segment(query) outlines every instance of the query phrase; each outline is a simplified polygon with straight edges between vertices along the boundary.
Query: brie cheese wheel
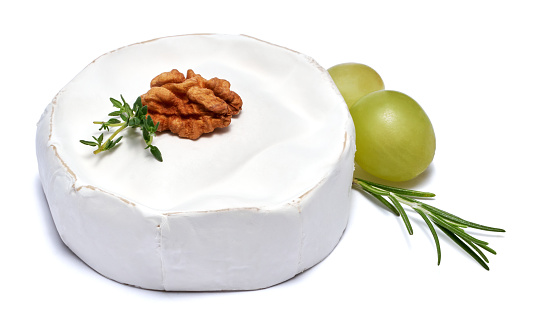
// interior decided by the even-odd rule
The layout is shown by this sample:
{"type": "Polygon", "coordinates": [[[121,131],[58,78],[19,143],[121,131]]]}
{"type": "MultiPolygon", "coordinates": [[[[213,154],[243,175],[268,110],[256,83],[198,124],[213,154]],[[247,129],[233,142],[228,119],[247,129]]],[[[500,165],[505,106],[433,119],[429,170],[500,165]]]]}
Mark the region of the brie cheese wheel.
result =
{"type": "Polygon", "coordinates": [[[248,36],[203,34],[167,37],[127,46],[105,54],[93,61],[59,92],[45,110],[37,126],[36,143],[41,181],[58,232],[65,244],[85,263],[104,276],[119,282],[147,289],[174,291],[251,290],[268,287],[285,281],[320,262],[335,248],[346,226],[350,212],[351,185],[355,147],[355,132],[347,106],[327,72],[308,56],[248,36]],[[139,129],[126,129],[120,145],[113,150],[94,155],[94,148],[81,144],[80,139],[89,140],[100,133],[92,121],[104,121],[114,109],[108,99],[123,96],[131,105],[138,96],[147,92],[152,77],[175,68],[184,73],[189,68],[206,78],[216,77],[228,80],[243,100],[243,111],[233,118],[230,126],[201,136],[198,140],[182,139],[171,133],[158,133],[153,142],[162,152],[164,162],[158,162],[148,152],[139,129]]]}

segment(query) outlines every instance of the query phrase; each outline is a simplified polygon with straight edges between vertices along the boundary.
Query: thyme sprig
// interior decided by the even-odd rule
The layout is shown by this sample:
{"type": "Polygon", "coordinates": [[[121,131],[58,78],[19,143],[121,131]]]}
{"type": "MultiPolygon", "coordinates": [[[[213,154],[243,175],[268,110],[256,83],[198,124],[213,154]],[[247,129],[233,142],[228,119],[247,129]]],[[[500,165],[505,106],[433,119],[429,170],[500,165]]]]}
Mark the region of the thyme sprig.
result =
{"type": "Polygon", "coordinates": [[[109,138],[105,142],[103,132],[99,137],[91,136],[95,141],[85,140],[80,140],[81,143],[90,146],[97,147],[94,154],[110,150],[115,147],[121,140],[123,136],[114,139],[121,131],[128,127],[141,129],[144,141],[147,145],[145,149],[148,149],[155,159],[161,162],[163,161],[161,153],[157,147],[152,144],[153,139],[159,126],[159,122],[155,125],[150,115],[147,115],[147,106],[142,105],[141,97],[139,96],[131,108],[121,95],[122,102],[113,98],[109,98],[112,104],[116,109],[107,115],[111,117],[108,121],[95,121],[92,123],[100,125],[99,131],[109,131],[113,128],[117,128],[109,138]],[[120,117],[120,120],[114,117],[120,117]]]}
{"type": "Polygon", "coordinates": [[[441,259],[441,248],[435,226],[439,229],[464,250],[484,268],[489,271],[488,263],[489,261],[481,249],[496,255],[495,251],[489,247],[487,242],[477,239],[464,231],[465,228],[470,228],[487,231],[496,232],[505,232],[505,230],[497,228],[490,227],[467,221],[452,214],[417,200],[414,198],[426,198],[436,196],[432,193],[393,187],[368,181],[358,178],[353,178],[352,187],[361,189],[376,198],[388,208],[393,213],[401,217],[406,227],[409,234],[413,235],[413,230],[406,212],[402,205],[407,205],[420,215],[430,230],[436,245],[438,261],[438,265],[440,265],[441,259]]]}

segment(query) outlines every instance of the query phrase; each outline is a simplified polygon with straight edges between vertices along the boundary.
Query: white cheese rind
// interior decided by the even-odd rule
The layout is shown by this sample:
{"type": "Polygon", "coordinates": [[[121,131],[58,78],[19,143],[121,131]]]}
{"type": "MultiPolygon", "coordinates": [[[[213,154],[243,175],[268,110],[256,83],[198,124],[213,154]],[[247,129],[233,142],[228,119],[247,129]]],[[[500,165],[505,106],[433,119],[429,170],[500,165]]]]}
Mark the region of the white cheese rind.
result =
{"type": "Polygon", "coordinates": [[[190,35],[166,38],[129,46],[107,54],[94,61],[61,91],[47,108],[38,124],[36,144],[41,180],[58,232],[67,246],[85,262],[102,275],[119,282],[149,289],[180,291],[248,290],[268,287],[287,280],[324,259],[336,247],[348,220],[355,145],[353,124],[345,104],[326,71],[304,55],[245,36],[217,35],[190,35]],[[140,94],[145,92],[151,76],[178,66],[168,66],[177,60],[172,54],[194,65],[186,66],[207,77],[217,76],[228,79],[244,101],[242,115],[233,120],[229,128],[196,141],[179,139],[171,135],[157,136],[156,143],[163,153],[164,163],[157,163],[149,156],[143,156],[141,144],[135,144],[135,133],[126,134],[130,137],[115,151],[93,156],[89,148],[80,144],[78,139],[88,139],[95,131],[90,122],[104,117],[110,108],[106,101],[120,85],[123,91],[140,94]],[[127,81],[120,82],[109,75],[109,69],[118,68],[121,72],[139,60],[147,63],[127,81]],[[223,54],[196,58],[200,53],[223,48],[223,54]],[[141,169],[144,177],[130,170],[120,173],[120,160],[131,169],[141,169]],[[210,75],[195,67],[210,71],[221,70],[224,75],[210,75]],[[152,61],[150,54],[160,58],[152,61]],[[160,178],[155,183],[149,178],[160,178]]]}

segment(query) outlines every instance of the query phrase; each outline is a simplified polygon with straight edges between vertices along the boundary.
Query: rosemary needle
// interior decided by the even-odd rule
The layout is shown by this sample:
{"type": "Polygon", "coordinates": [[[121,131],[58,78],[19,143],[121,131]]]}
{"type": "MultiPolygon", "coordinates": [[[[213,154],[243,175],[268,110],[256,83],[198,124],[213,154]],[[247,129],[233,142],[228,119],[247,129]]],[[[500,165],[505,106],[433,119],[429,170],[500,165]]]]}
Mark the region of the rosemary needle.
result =
{"type": "Polygon", "coordinates": [[[412,235],[413,233],[407,214],[402,204],[407,205],[420,215],[430,230],[436,245],[438,261],[437,262],[440,266],[441,258],[441,249],[439,239],[435,229],[435,226],[464,250],[485,269],[490,270],[487,264],[489,261],[481,249],[493,254],[497,254],[494,250],[488,247],[488,243],[472,236],[464,231],[465,228],[470,228],[487,231],[496,232],[505,232],[505,230],[478,224],[463,219],[445,211],[432,206],[415,199],[420,198],[435,197],[433,193],[417,191],[389,186],[372,182],[358,178],[353,178],[352,187],[357,189],[361,189],[377,199],[385,205],[390,211],[399,216],[401,216],[409,234],[412,235]]]}

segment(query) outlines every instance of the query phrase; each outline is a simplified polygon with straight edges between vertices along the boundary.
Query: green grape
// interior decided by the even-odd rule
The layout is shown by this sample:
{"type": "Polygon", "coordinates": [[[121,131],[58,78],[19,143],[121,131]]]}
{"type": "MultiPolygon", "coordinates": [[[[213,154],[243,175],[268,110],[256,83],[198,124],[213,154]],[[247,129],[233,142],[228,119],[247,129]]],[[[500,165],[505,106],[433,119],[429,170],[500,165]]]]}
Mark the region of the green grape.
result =
{"type": "Polygon", "coordinates": [[[328,71],[347,104],[348,108],[365,95],[375,91],[384,89],[384,84],[379,74],[373,69],[367,65],[356,63],[343,63],[329,68],[328,71]]]}
{"type": "Polygon", "coordinates": [[[362,169],[379,178],[391,181],[406,181],[414,178],[423,172],[429,165],[433,159],[436,147],[435,134],[431,123],[427,115],[417,102],[403,93],[387,90],[381,90],[367,95],[349,108],[354,122],[356,133],[356,148],[355,161],[362,169]]]}

